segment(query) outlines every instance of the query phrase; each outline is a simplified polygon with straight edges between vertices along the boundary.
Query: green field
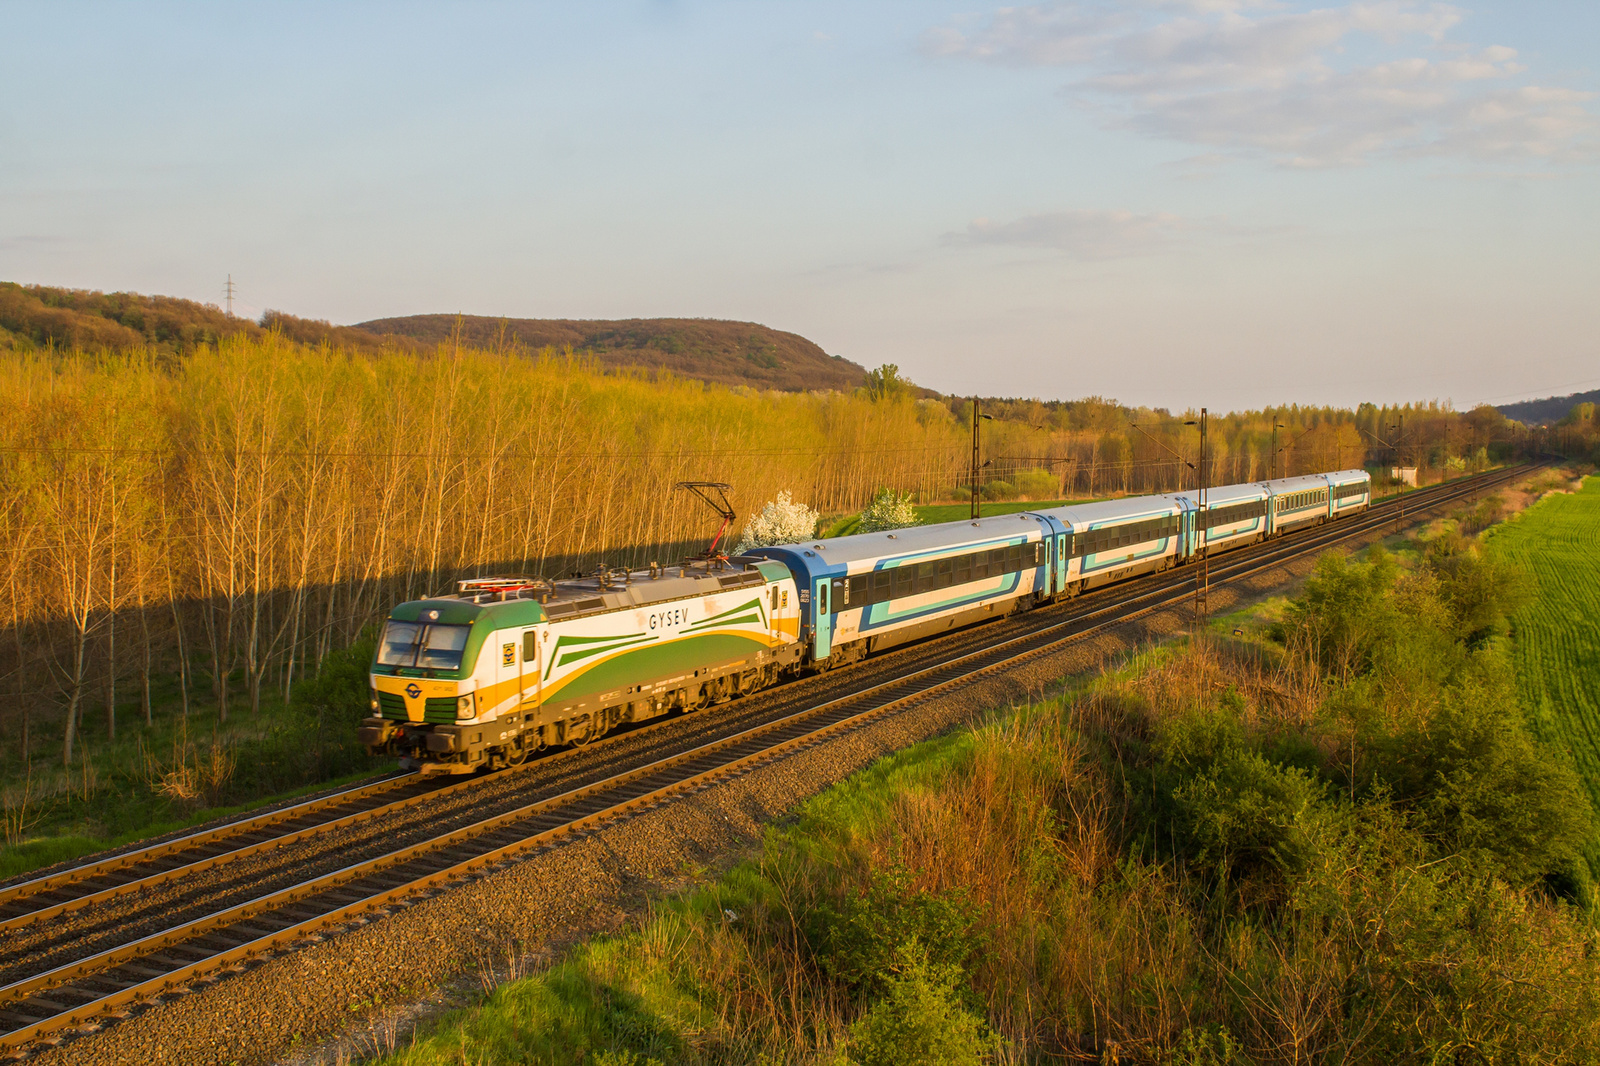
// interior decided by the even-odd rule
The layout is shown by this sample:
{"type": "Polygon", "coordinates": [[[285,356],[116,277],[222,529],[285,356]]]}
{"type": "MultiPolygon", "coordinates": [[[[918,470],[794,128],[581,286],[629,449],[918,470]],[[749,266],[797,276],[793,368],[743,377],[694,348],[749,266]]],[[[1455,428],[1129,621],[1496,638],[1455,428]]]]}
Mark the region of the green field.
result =
{"type": "Polygon", "coordinates": [[[1514,655],[1523,700],[1543,736],[1569,749],[1594,801],[1600,810],[1600,476],[1590,476],[1579,493],[1552,495],[1485,536],[1489,552],[1522,565],[1536,578],[1537,598],[1513,617],[1514,655]]]}

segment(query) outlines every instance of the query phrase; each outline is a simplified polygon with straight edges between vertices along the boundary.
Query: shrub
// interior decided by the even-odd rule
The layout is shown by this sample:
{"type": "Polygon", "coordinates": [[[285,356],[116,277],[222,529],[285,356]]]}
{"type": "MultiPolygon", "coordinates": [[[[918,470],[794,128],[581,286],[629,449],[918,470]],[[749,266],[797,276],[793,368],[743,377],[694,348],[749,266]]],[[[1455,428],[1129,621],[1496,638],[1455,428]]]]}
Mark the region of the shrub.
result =
{"type": "Polygon", "coordinates": [[[1325,788],[1309,771],[1278,764],[1252,748],[1237,726],[1222,713],[1209,711],[1169,724],[1161,742],[1162,765],[1157,774],[1172,800],[1170,841],[1186,853],[1184,858],[1226,873],[1249,874],[1265,868],[1289,875],[1304,867],[1309,846],[1308,821],[1325,788]]]}
{"type": "Polygon", "coordinates": [[[851,1028],[851,1060],[861,1066],[975,1066],[985,1060],[987,1033],[983,1020],[962,1006],[954,988],[956,974],[916,960],[890,979],[886,991],[851,1028]]]}
{"type": "Polygon", "coordinates": [[[912,495],[902,496],[887,488],[882,488],[877,491],[872,501],[862,513],[856,532],[867,533],[894,530],[918,524],[918,519],[912,504],[912,495]]]}
{"type": "Polygon", "coordinates": [[[1019,472],[1013,479],[1017,493],[1024,497],[1034,500],[1054,499],[1060,492],[1060,479],[1053,473],[1047,470],[1034,469],[1019,472]]]}
{"type": "Polygon", "coordinates": [[[1380,740],[1374,772],[1392,791],[1395,801],[1420,815],[1419,828],[1441,854],[1463,854],[1477,867],[1521,886],[1570,869],[1592,827],[1590,804],[1570,766],[1534,743],[1507,683],[1496,678],[1493,666],[1447,690],[1429,715],[1380,740]]]}
{"type": "Polygon", "coordinates": [[[1431,545],[1428,554],[1429,569],[1436,579],[1439,599],[1450,613],[1455,637],[1472,647],[1493,636],[1504,635],[1509,629],[1509,616],[1530,602],[1533,596],[1533,583],[1527,572],[1516,564],[1488,556],[1476,547],[1455,543],[1441,538],[1431,545]]]}
{"type": "Polygon", "coordinates": [[[751,516],[746,524],[737,551],[742,552],[754,547],[796,543],[811,538],[815,533],[818,520],[817,512],[803,504],[795,502],[788,491],[781,491],[773,501],[769,501],[760,512],[751,516]]]}
{"type": "Polygon", "coordinates": [[[905,868],[896,866],[874,872],[864,891],[847,895],[840,907],[819,906],[811,915],[809,937],[824,972],[854,990],[872,992],[881,990],[900,966],[908,944],[916,943],[921,957],[940,971],[962,971],[983,946],[976,925],[976,916],[964,891],[934,892],[910,889],[911,874],[905,868]]]}
{"type": "Polygon", "coordinates": [[[1399,573],[1393,559],[1379,548],[1373,548],[1364,564],[1349,561],[1344,555],[1330,552],[1321,556],[1301,598],[1289,606],[1287,624],[1289,642],[1318,663],[1323,670],[1344,680],[1373,668],[1386,646],[1392,646],[1401,619],[1389,594],[1399,573]]]}

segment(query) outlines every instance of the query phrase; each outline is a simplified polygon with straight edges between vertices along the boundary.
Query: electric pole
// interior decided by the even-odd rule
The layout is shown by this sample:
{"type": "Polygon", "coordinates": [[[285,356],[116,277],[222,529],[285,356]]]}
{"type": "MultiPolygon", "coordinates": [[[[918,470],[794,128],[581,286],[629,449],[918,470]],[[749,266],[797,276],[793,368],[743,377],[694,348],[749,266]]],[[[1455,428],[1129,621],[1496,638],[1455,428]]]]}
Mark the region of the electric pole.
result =
{"type": "Polygon", "coordinates": [[[1197,560],[1194,612],[1197,638],[1203,631],[1208,612],[1208,544],[1209,524],[1207,508],[1210,475],[1207,458],[1207,408],[1201,407],[1199,420],[1186,420],[1184,425],[1198,425],[1200,435],[1199,468],[1198,472],[1199,488],[1195,524],[1197,560]]]}
{"type": "Polygon", "coordinates": [[[980,516],[979,481],[980,470],[988,463],[980,463],[980,420],[993,420],[993,416],[981,414],[978,397],[974,396],[972,402],[972,450],[969,477],[971,496],[970,517],[976,521],[980,516]]]}
{"type": "Polygon", "coordinates": [[[1200,532],[1199,561],[1196,592],[1196,618],[1197,632],[1204,627],[1208,613],[1208,547],[1209,525],[1207,509],[1210,474],[1207,456],[1207,409],[1202,407],[1199,420],[1200,442],[1199,469],[1200,481],[1199,504],[1200,532]]]}
{"type": "Polygon", "coordinates": [[[226,310],[228,317],[233,317],[233,313],[232,306],[235,293],[235,287],[232,281],[231,273],[227,276],[227,280],[225,288],[226,310]]]}

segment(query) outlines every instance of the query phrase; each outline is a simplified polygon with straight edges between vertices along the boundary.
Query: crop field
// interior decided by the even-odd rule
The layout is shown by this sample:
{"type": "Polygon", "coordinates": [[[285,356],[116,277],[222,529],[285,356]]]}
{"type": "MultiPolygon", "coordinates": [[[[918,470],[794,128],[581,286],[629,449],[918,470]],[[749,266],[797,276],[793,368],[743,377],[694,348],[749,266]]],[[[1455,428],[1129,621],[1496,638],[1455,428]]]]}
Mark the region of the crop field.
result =
{"type": "Polygon", "coordinates": [[[1591,795],[1600,809],[1600,476],[1590,476],[1578,493],[1551,496],[1487,535],[1488,549],[1494,554],[1520,563],[1536,578],[1538,596],[1514,617],[1515,660],[1521,691],[1539,732],[1570,749],[1591,795]]]}

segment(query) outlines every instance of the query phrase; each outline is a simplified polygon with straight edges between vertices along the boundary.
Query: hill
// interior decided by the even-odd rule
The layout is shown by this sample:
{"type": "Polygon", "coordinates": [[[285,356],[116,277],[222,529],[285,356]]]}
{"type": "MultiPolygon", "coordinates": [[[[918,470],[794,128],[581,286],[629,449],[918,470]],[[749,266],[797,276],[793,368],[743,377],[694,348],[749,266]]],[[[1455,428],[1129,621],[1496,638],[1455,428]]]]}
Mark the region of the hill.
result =
{"type": "Polygon", "coordinates": [[[0,282],[0,348],[62,347],[93,350],[147,347],[162,353],[183,354],[201,345],[214,345],[221,337],[242,334],[256,341],[274,330],[295,341],[313,345],[324,343],[362,352],[393,348],[422,351],[429,347],[407,337],[385,337],[361,330],[268,310],[260,322],[229,315],[217,306],[179,298],[124,292],[111,293],[0,282]]]}
{"type": "Polygon", "coordinates": [[[642,367],[709,382],[790,391],[829,389],[847,391],[865,383],[867,373],[858,364],[830,355],[806,338],[754,323],[703,319],[561,320],[508,319],[440,314],[397,317],[345,327],[269,309],[258,322],[229,315],[218,306],[173,297],[0,283],[0,350],[57,347],[95,350],[146,347],[165,354],[183,354],[235,334],[259,341],[272,331],[300,343],[367,352],[386,350],[425,352],[451,340],[479,349],[537,351],[546,347],[589,354],[608,368],[642,367]]]}
{"type": "Polygon", "coordinates": [[[515,346],[535,350],[548,347],[592,353],[602,365],[610,367],[641,367],[668,370],[680,376],[725,384],[795,391],[818,389],[850,390],[865,383],[865,370],[856,363],[828,354],[806,338],[753,323],[707,319],[547,320],[431,314],[368,321],[354,327],[378,335],[408,338],[431,345],[455,339],[467,346],[492,350],[515,346]]]}
{"type": "Polygon", "coordinates": [[[1600,389],[1588,392],[1571,394],[1563,397],[1556,397],[1498,405],[1497,408],[1505,417],[1519,421],[1527,425],[1547,425],[1560,420],[1576,405],[1582,403],[1600,403],[1600,389]]]}

